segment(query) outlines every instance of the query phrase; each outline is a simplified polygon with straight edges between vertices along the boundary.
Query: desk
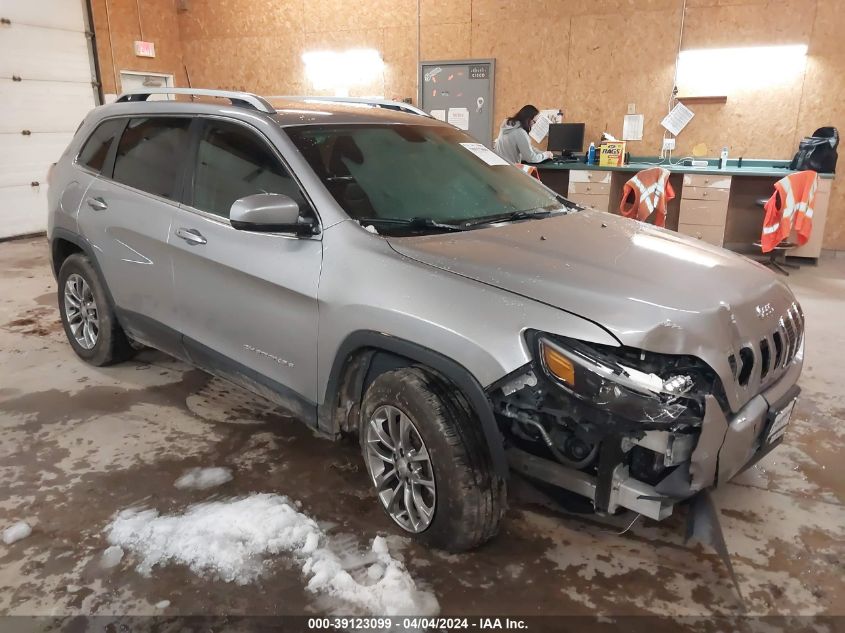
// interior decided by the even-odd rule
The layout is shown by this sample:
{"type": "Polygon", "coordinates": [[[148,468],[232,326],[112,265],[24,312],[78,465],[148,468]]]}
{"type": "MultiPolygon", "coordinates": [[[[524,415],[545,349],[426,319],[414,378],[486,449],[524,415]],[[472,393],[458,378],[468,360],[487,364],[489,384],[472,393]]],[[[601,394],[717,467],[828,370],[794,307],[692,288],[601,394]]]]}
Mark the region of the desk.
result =
{"type": "MultiPolygon", "coordinates": [[[[663,164],[671,173],[669,180],[677,196],[667,204],[666,228],[674,230],[732,250],[749,252],[754,250],[753,243],[760,240],[764,210],[755,202],[759,199],[771,197],[775,181],[792,172],[787,169],[788,161],[757,160],[743,159],[743,167],[737,167],[737,160],[729,160],[726,169],[718,169],[718,159],[708,159],[708,167],[700,168],[663,164]]],[[[629,164],[619,167],[603,167],[581,163],[538,163],[543,183],[574,202],[618,214],[624,183],[637,172],[657,165],[659,159],[655,157],[634,157],[629,164]]],[[[833,174],[820,174],[813,219],[813,231],[807,244],[790,251],[788,255],[816,259],[820,256],[833,174]]]]}

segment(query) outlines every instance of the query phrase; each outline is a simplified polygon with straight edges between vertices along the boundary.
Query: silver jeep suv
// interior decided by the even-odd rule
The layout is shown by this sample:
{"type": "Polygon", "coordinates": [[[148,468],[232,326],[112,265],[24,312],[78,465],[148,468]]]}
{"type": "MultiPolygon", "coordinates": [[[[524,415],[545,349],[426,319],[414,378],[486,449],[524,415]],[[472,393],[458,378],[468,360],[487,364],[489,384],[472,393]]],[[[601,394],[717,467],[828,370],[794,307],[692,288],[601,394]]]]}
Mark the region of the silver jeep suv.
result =
{"type": "Polygon", "coordinates": [[[98,367],[128,359],[141,344],[158,348],[283,405],[327,437],[356,433],[377,499],[399,527],[429,544],[455,551],[473,547],[493,536],[505,508],[508,470],[587,499],[598,514],[628,509],[658,520],[670,515],[675,504],[730,479],[780,442],[797,394],[803,358],[803,313],[789,289],[765,268],[733,253],[658,228],[574,205],[452,127],[431,118],[338,104],[270,102],[251,94],[171,89],[193,94],[193,101],[147,101],[148,94],[128,94],[88,115],[49,177],[49,236],[64,330],[76,354],[98,367]]]}

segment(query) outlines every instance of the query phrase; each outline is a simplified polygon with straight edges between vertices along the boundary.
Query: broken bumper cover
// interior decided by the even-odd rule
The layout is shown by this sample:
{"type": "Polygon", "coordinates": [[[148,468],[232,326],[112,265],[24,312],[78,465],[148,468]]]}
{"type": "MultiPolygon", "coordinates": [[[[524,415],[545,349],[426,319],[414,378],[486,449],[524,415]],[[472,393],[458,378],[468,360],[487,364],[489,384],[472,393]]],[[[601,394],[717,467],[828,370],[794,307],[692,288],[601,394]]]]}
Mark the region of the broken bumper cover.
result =
{"type": "Polygon", "coordinates": [[[511,468],[527,476],[545,481],[574,492],[592,500],[596,511],[612,513],[623,507],[660,521],[671,515],[674,505],[693,496],[702,490],[723,484],[759,460],[782,441],[783,431],[775,425],[784,424],[800,390],[796,384],[802,368],[802,355],[799,355],[777,382],[753,398],[731,417],[727,416],[713,395],[705,396],[705,410],[699,433],[681,434],[666,430],[649,430],[634,438],[624,437],[607,438],[602,448],[596,474],[573,469],[515,447],[507,449],[511,468]],[[664,479],[653,486],[632,476],[623,456],[634,444],[663,455],[664,465],[674,467],[664,479]]]}
{"type": "Polygon", "coordinates": [[[753,398],[729,420],[713,397],[707,396],[702,432],[692,454],[689,469],[690,478],[689,487],[690,494],[709,487],[725,483],[757,461],[783,440],[783,429],[773,429],[775,423],[784,423],[777,415],[785,411],[787,416],[800,391],[796,384],[802,368],[802,358],[798,357],[790,366],[786,372],[775,384],[753,398]]]}

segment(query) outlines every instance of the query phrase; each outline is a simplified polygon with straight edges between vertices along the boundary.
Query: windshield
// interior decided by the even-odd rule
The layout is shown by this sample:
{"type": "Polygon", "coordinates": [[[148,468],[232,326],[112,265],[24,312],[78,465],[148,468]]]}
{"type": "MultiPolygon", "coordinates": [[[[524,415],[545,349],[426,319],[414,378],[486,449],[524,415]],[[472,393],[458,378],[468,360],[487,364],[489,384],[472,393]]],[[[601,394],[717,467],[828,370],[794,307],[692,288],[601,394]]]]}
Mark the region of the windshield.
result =
{"type": "Polygon", "coordinates": [[[444,126],[383,124],[359,125],[324,125],[287,128],[287,133],[340,206],[354,219],[376,223],[379,231],[409,231],[408,223],[416,230],[442,230],[446,224],[475,226],[483,219],[514,215],[513,219],[527,219],[522,213],[564,209],[561,200],[551,191],[456,129],[444,126]]]}

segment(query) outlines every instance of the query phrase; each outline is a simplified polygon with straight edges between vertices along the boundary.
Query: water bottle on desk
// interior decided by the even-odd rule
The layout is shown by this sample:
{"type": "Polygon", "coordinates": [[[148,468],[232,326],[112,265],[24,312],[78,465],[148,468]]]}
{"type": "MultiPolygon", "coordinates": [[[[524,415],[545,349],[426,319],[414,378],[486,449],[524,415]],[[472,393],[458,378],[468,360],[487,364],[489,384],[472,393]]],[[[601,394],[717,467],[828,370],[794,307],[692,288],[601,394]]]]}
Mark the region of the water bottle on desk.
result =
{"type": "Polygon", "coordinates": [[[587,164],[592,165],[596,164],[596,152],[595,143],[591,142],[588,150],[587,159],[587,164]]]}

